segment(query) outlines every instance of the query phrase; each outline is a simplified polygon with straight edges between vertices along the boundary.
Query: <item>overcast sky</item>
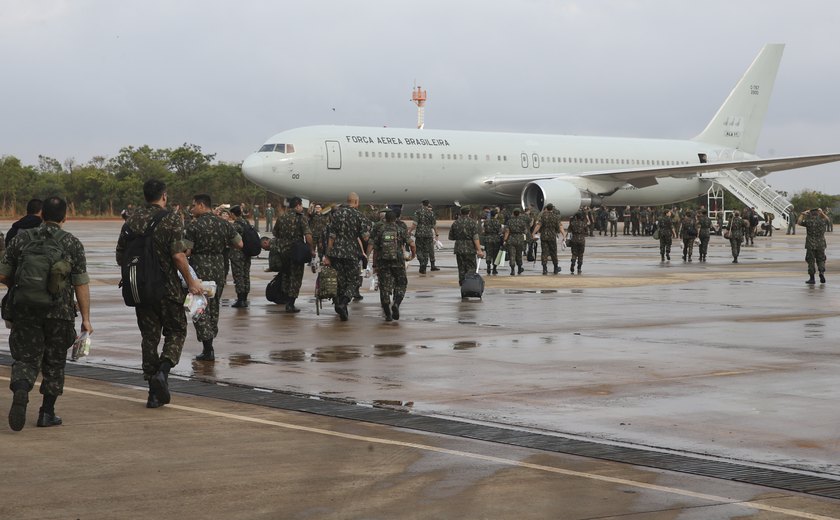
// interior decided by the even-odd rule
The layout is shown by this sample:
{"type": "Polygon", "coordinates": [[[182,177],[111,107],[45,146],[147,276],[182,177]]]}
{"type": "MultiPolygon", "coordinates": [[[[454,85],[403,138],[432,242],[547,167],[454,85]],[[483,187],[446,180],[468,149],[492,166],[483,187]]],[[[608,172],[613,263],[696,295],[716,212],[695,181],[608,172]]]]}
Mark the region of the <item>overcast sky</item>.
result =
{"type": "MultiPolygon", "coordinates": [[[[227,162],[239,162],[274,133],[299,126],[331,124],[414,127],[417,109],[409,100],[415,82],[427,89],[426,128],[689,139],[701,131],[765,43],[787,43],[757,152],[764,157],[840,152],[840,2],[830,0],[578,1],[519,0],[513,2],[438,0],[217,1],[213,0],[0,0],[0,154],[17,156],[26,164],[37,164],[38,154],[85,163],[96,155],[115,156],[122,146],[176,147],[189,142],[227,162]]],[[[794,193],[808,188],[840,195],[840,164],[773,174],[766,179],[773,187],[794,193]]]]}

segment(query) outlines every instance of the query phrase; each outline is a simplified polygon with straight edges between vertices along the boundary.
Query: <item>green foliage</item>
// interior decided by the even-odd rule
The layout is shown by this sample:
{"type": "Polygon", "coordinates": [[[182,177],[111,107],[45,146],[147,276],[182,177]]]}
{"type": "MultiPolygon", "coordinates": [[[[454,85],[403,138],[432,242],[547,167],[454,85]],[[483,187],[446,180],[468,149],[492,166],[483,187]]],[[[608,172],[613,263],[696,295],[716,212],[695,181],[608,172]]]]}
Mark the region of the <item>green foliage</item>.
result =
{"type": "Polygon", "coordinates": [[[800,212],[804,210],[818,207],[823,209],[828,208],[835,208],[840,202],[840,196],[836,195],[828,195],[820,192],[809,190],[804,190],[795,194],[790,200],[796,210],[800,212]]]}
{"type": "Polygon", "coordinates": [[[57,195],[67,198],[70,215],[114,216],[130,203],[136,205],[143,203],[142,185],[145,181],[152,178],[163,180],[168,185],[169,200],[186,206],[195,194],[208,193],[217,202],[236,204],[243,202],[250,204],[278,203],[283,199],[270,194],[245,179],[238,164],[214,163],[215,154],[204,154],[198,145],[185,143],[174,149],[154,149],[146,145],[138,147],[131,146],[123,147],[115,157],[96,156],[87,163],[79,165],[73,158],[63,163],[48,156],[39,156],[37,166],[24,166],[19,159],[11,156],[0,157],[0,213],[11,217],[22,214],[29,199],[57,195]]]}

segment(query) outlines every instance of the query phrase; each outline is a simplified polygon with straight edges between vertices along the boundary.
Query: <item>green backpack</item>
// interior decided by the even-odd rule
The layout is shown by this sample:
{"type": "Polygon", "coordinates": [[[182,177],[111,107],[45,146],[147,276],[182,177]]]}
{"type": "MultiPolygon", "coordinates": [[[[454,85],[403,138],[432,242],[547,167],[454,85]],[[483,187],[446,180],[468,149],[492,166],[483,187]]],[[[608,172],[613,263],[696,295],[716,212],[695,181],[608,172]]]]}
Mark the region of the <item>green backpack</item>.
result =
{"type": "Polygon", "coordinates": [[[22,248],[15,275],[14,297],[13,301],[14,305],[22,305],[30,307],[47,308],[56,304],[62,291],[66,286],[71,267],[69,262],[64,259],[64,251],[60,242],[67,234],[64,230],[54,230],[55,236],[41,228],[26,230],[30,238],[22,248]]]}
{"type": "Polygon", "coordinates": [[[402,258],[401,251],[399,244],[399,231],[396,224],[385,224],[380,235],[380,249],[379,258],[383,260],[396,260],[402,258]]]}

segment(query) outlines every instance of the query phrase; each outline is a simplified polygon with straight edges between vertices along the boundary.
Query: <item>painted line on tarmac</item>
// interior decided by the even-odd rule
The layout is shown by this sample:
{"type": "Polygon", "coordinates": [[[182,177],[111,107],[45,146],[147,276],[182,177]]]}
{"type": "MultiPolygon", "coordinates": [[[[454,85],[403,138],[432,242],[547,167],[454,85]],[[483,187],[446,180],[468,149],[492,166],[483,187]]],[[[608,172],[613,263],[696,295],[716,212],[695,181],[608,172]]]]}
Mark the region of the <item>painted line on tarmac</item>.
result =
{"type": "MultiPolygon", "coordinates": [[[[597,481],[704,500],[718,504],[739,506],[811,520],[839,520],[838,517],[831,517],[787,509],[749,501],[734,501],[730,498],[631,480],[565,469],[474,453],[437,447],[429,445],[351,434],[271,420],[251,417],[201,408],[169,404],[166,408],[192,413],[221,418],[270,426],[357,441],[415,449],[509,466],[531,469],[545,472],[597,481]]],[[[144,404],[146,399],[137,398],[96,391],[65,387],[65,391],[92,396],[144,404]]],[[[0,376],[0,380],[9,381],[9,378],[0,376]]]]}

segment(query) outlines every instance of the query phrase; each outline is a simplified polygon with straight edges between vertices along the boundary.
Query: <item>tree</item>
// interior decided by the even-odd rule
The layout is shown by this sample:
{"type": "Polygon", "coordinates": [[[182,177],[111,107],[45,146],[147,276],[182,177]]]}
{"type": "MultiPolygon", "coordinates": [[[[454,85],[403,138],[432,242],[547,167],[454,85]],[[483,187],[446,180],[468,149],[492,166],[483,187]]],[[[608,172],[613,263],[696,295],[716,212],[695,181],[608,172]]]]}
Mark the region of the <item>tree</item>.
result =
{"type": "Polygon", "coordinates": [[[818,207],[821,208],[834,208],[840,201],[840,196],[834,195],[828,195],[820,192],[809,190],[804,190],[797,193],[791,198],[791,202],[796,210],[800,212],[804,210],[818,207]]]}
{"type": "Polygon", "coordinates": [[[208,168],[215,157],[215,154],[202,154],[200,146],[197,145],[184,143],[181,147],[168,151],[168,166],[170,170],[177,175],[179,179],[184,180],[191,176],[208,168]]]}

